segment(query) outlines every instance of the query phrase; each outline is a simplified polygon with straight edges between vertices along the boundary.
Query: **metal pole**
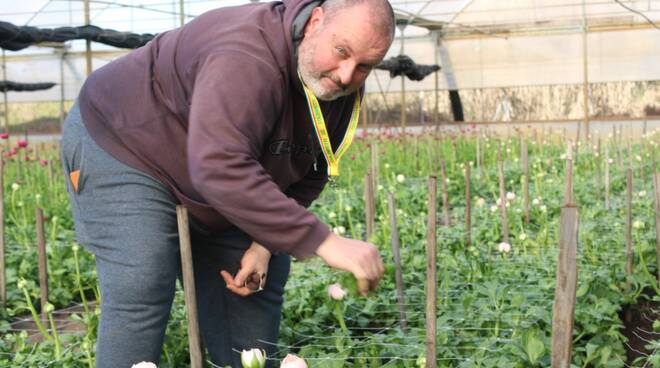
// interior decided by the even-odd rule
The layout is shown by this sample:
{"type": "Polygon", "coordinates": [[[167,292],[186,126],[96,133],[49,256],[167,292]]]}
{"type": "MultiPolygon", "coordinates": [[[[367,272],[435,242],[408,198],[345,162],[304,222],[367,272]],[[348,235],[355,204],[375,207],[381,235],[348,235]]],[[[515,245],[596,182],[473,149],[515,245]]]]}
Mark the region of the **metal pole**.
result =
{"type": "MultiPolygon", "coordinates": [[[[5,133],[9,134],[9,123],[8,102],[8,98],[6,89],[3,93],[4,103],[4,123],[5,133]]],[[[2,62],[3,80],[6,81],[7,79],[6,64],[6,60],[5,51],[6,50],[2,49],[2,62]]]]}
{"type": "MultiPolygon", "coordinates": [[[[86,76],[89,76],[92,72],[92,58],[91,41],[86,39],[86,76]]],[[[89,0],[84,0],[84,15],[85,25],[90,25],[90,13],[89,0]]]]}
{"type": "Polygon", "coordinates": [[[180,0],[179,3],[180,12],[179,10],[180,18],[180,26],[182,27],[185,23],[185,15],[184,10],[185,12],[184,3],[185,0],[180,0]]]}
{"type": "Polygon", "coordinates": [[[585,136],[588,137],[590,132],[589,125],[589,95],[588,72],[588,65],[587,42],[587,28],[586,9],[585,0],[582,1],[583,19],[583,61],[584,81],[583,85],[584,103],[584,112],[585,132],[585,136]]]}
{"type": "Polygon", "coordinates": [[[64,65],[65,51],[63,51],[61,56],[60,63],[60,129],[62,128],[64,120],[65,110],[64,106],[65,96],[64,79],[65,81],[64,72],[64,65]]]}

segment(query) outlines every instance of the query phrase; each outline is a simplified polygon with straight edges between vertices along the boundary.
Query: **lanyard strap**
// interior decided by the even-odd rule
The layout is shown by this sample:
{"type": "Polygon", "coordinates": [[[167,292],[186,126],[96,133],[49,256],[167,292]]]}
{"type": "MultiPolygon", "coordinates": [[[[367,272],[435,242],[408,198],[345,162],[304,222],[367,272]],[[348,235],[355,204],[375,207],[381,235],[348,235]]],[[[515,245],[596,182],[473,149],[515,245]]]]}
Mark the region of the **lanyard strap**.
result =
{"type": "Polygon", "coordinates": [[[330,140],[323,115],[318,101],[311,90],[305,85],[301,77],[301,82],[303,86],[308,106],[316,134],[320,144],[322,152],[327,163],[329,176],[339,176],[339,162],[341,157],[348,149],[353,139],[358,124],[360,105],[360,94],[357,92],[347,130],[336,152],[333,152],[330,140]]]}

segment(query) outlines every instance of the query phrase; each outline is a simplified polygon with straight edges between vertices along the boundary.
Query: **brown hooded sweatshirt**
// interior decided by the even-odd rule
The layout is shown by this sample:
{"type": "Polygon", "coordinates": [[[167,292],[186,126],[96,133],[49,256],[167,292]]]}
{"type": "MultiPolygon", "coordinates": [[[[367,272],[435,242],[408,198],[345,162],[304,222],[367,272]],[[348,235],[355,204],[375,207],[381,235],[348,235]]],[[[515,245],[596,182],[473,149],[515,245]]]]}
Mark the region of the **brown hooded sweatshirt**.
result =
{"type": "MultiPolygon", "coordinates": [[[[199,16],[181,28],[162,33],[146,45],[100,68],[89,77],[81,90],[79,101],[84,123],[94,140],[105,150],[124,163],[150,174],[164,182],[188,209],[191,215],[208,229],[218,233],[235,225],[272,251],[282,251],[299,258],[311,256],[331,230],[306,208],[319,196],[327,181],[326,167],[297,74],[296,47],[312,8],[321,2],[310,0],[285,0],[281,2],[259,3],[213,10],[199,16]]],[[[338,146],[346,130],[355,96],[351,95],[331,102],[320,102],[334,149],[338,146]]]]}

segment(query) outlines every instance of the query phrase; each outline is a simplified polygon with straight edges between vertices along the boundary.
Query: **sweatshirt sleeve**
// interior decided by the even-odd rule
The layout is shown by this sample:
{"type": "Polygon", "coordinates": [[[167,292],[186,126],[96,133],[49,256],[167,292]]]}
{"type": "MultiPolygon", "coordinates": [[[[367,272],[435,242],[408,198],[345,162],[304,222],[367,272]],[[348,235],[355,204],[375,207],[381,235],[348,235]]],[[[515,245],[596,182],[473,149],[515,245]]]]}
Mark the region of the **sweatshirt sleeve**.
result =
{"type": "Polygon", "coordinates": [[[282,251],[301,259],[311,256],[331,231],[316,216],[282,192],[258,161],[263,147],[282,109],[286,85],[279,70],[268,63],[239,51],[225,51],[208,57],[198,68],[191,100],[188,134],[188,162],[192,182],[195,188],[218,212],[261,244],[274,251],[282,251]]]}

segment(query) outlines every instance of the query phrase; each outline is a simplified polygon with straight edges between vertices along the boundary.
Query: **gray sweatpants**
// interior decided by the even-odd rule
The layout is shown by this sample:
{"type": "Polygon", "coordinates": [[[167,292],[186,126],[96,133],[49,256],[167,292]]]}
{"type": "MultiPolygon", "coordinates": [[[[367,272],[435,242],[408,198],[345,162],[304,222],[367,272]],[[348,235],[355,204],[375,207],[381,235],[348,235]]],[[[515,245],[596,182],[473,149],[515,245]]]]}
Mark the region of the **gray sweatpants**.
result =
{"type": "MultiPolygon", "coordinates": [[[[167,323],[175,291],[175,283],[181,273],[175,204],[175,198],[163,183],[120,162],[101,149],[91,138],[85,128],[76,103],[64,123],[61,145],[62,158],[78,240],[95,256],[102,297],[96,355],[97,367],[124,368],[141,361],[159,362],[167,323]],[[73,191],[68,174],[80,169],[78,191],[73,191]]],[[[272,355],[278,335],[284,288],[289,273],[290,259],[286,254],[272,255],[265,290],[247,297],[240,297],[229,291],[219,273],[222,268],[235,275],[242,256],[252,240],[239,229],[212,236],[191,222],[191,234],[199,321],[203,342],[214,365],[240,367],[240,353],[241,349],[262,348],[272,355]]]]}

